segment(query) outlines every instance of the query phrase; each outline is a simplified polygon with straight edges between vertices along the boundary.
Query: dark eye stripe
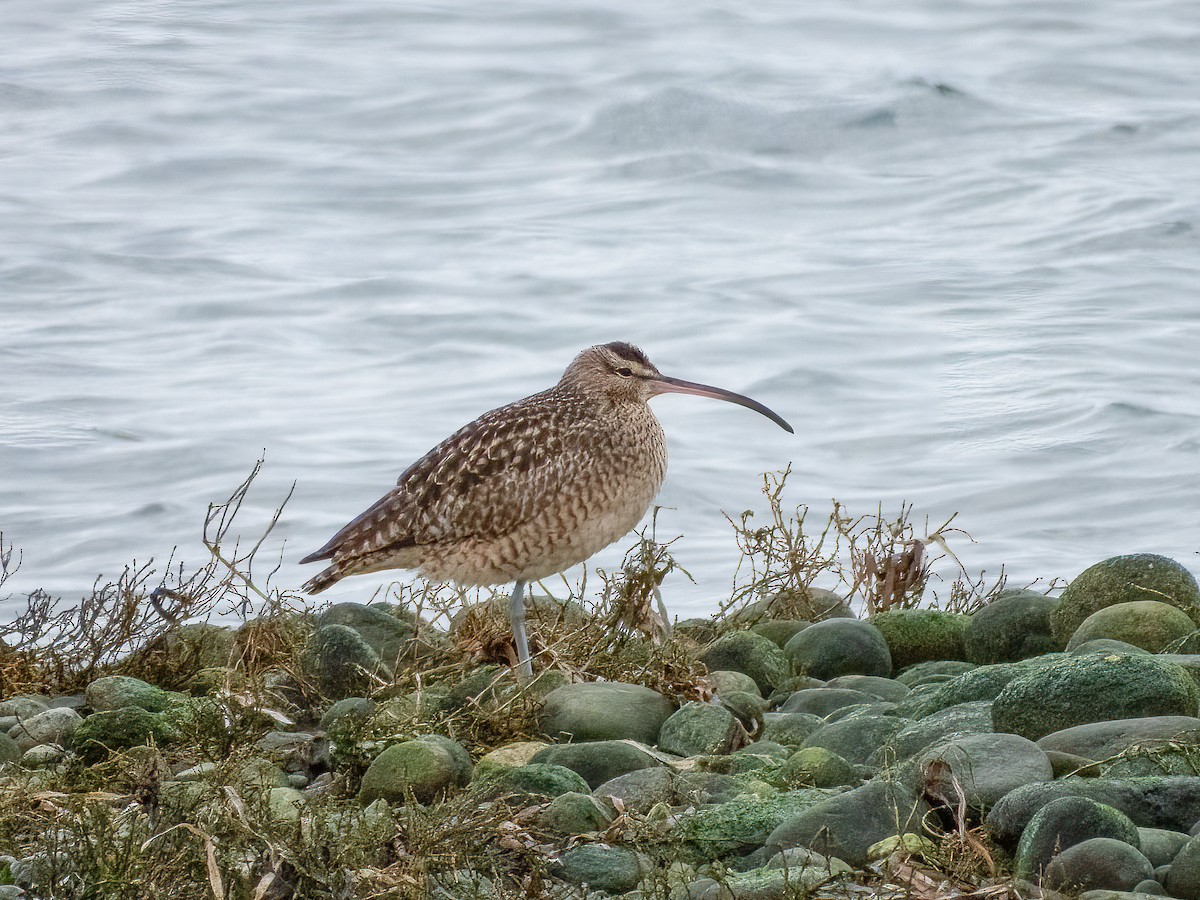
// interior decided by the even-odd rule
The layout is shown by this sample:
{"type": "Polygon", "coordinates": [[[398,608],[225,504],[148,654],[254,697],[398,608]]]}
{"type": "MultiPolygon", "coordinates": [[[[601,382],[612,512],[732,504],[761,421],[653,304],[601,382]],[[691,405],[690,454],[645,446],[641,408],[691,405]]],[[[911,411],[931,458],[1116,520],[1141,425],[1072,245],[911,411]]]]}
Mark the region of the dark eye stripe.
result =
{"type": "Polygon", "coordinates": [[[631,369],[626,367],[616,369],[616,373],[624,377],[632,377],[633,373],[631,369]]]}

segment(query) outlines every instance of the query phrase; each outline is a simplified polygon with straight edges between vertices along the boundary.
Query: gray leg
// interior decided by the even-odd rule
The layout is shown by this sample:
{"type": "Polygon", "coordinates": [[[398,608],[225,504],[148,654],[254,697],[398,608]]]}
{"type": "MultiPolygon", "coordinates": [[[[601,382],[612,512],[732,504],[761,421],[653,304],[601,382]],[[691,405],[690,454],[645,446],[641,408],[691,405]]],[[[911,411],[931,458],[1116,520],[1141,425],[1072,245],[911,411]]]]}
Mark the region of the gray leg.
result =
{"type": "Polygon", "coordinates": [[[664,638],[668,640],[671,638],[673,630],[668,611],[663,600],[659,586],[655,585],[653,590],[661,617],[664,631],[664,638]]]}
{"type": "Polygon", "coordinates": [[[532,669],[528,642],[525,624],[525,614],[524,597],[525,581],[516,581],[509,602],[509,619],[515,642],[518,658],[518,677],[521,682],[529,682],[532,678],[532,669]]]}

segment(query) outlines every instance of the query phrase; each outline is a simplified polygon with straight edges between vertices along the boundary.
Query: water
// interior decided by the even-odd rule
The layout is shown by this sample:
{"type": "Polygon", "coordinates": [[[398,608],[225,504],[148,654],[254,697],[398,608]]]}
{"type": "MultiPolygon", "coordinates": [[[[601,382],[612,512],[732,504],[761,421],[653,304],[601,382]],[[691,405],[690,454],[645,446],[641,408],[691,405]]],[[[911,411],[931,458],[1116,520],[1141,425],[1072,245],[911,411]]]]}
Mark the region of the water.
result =
{"type": "MultiPolygon", "coordinates": [[[[655,400],[673,453],[658,533],[686,535],[674,549],[697,582],[669,581],[666,601],[679,616],[709,612],[728,590],[737,554],[721,512],[761,507],[758,473],[793,464],[790,499],[823,514],[833,496],[862,513],[908,501],[935,526],[953,513],[978,542],[952,545],[969,569],[1008,570],[1011,583],[1065,576],[1116,552],[1160,551],[1197,570],[1200,545],[1200,155],[1200,7],[1187,0],[833,4],[681,2],[316,3],[4,0],[0,31],[0,530],[24,555],[0,602],[9,616],[37,586],[73,600],[135,558],[205,560],[199,532],[207,503],[224,499],[264,449],[268,460],[241,521],[252,537],[294,480],[297,490],[264,554],[284,557],[278,583],[292,586],[312,572],[295,562],[380,495],[411,460],[477,413],[550,385],[579,348],[615,338],[638,342],[666,373],[748,392],[793,421],[795,437],[740,408],[679,396],[655,400]]],[[[365,575],[325,596],[362,599],[387,578],[365,575]]]]}

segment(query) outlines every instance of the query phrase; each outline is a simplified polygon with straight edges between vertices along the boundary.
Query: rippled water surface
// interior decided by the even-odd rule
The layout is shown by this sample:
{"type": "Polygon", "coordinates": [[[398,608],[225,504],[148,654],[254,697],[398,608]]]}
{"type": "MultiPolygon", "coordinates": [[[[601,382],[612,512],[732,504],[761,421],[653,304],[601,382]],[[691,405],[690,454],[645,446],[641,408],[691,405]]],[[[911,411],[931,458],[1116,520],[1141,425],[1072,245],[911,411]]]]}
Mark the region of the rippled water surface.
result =
{"type": "MultiPolygon", "coordinates": [[[[658,526],[697,581],[671,580],[666,601],[680,616],[711,611],[732,579],[736,550],[721,512],[760,506],[759,473],[793,463],[790,498],[823,513],[833,496],[862,513],[908,501],[935,525],[953,513],[978,542],[953,545],[971,570],[1007,568],[1012,582],[1067,576],[1112,553],[1155,550],[1200,569],[1200,8],[1192,0],[890,3],[545,2],[474,3],[4,0],[0,31],[0,531],[24,556],[0,603],[9,615],[36,586],[74,599],[136,557],[204,562],[199,532],[207,504],[225,498],[265,448],[267,463],[241,519],[252,536],[294,480],[296,490],[268,547],[286,586],[311,573],[295,562],[380,495],[411,460],[478,413],[552,384],[580,347],[617,338],[638,342],[665,372],[750,393],[793,421],[795,437],[740,408],[676,395],[655,400],[673,453],[658,526]]],[[[386,576],[348,580],[326,596],[362,599],[386,576]]]]}

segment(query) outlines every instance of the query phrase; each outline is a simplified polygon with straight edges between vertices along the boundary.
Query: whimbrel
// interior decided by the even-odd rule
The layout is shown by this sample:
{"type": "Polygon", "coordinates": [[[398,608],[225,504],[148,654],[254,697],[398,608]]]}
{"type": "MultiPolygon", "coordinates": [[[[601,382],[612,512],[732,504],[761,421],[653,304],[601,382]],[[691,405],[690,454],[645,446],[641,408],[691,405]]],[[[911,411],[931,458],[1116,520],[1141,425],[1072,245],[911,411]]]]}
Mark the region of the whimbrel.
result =
{"type": "Polygon", "coordinates": [[[674,392],[726,400],[755,410],[791,433],[793,428],[769,408],[741,394],[662,375],[641,350],[621,341],[587,348],[572,361],[555,387],[486,413],[445,439],[402,473],[395,487],[301,562],[332,561],[303,588],[317,594],[347,576],[391,569],[415,569],[427,579],[452,581],[464,587],[515,583],[508,606],[522,681],[532,676],[525,626],[524,588],[527,582],[539,580],[576,565],[631,531],[649,508],[663,481],[667,459],[664,432],[646,402],[658,394],[674,392]]]}

